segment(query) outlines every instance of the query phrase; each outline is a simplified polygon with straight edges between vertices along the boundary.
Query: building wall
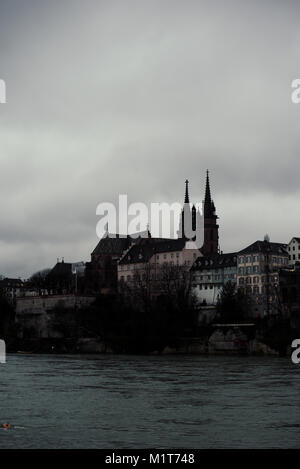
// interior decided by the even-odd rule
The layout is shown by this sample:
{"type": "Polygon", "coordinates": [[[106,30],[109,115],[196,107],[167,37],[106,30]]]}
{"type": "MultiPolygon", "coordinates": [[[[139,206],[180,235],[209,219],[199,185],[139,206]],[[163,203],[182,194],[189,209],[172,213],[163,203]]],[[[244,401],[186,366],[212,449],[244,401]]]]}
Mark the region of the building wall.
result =
{"type": "Polygon", "coordinates": [[[52,332],[54,331],[49,330],[48,324],[49,320],[48,313],[57,307],[69,309],[81,308],[90,305],[95,300],[95,296],[56,295],[52,296],[28,297],[16,298],[16,323],[20,328],[20,334],[23,335],[24,330],[28,330],[30,329],[34,330],[37,337],[44,338],[58,336],[52,332]]]}
{"type": "Polygon", "coordinates": [[[192,275],[193,293],[196,295],[197,301],[200,304],[204,302],[208,305],[216,305],[220,294],[224,285],[229,281],[236,284],[237,272],[237,268],[234,266],[230,266],[222,268],[194,270],[192,275]]]}
{"type": "Polygon", "coordinates": [[[290,266],[294,266],[296,262],[300,262],[300,243],[298,239],[294,238],[293,238],[288,245],[287,248],[288,253],[289,257],[289,264],[290,266]]]}
{"type": "Polygon", "coordinates": [[[279,283],[279,270],[288,265],[288,259],[287,255],[282,255],[270,253],[266,254],[259,252],[254,253],[238,255],[237,276],[237,284],[239,289],[245,292],[249,298],[249,307],[253,316],[265,316],[268,312],[271,314],[277,312],[278,293],[279,283]]]}
{"type": "Polygon", "coordinates": [[[139,273],[147,281],[147,276],[151,275],[151,278],[156,279],[156,275],[160,268],[167,264],[170,266],[184,266],[188,270],[189,270],[198,256],[202,255],[198,249],[191,249],[186,248],[180,251],[154,253],[147,263],[142,262],[138,263],[118,264],[118,282],[133,282],[135,273],[139,273]]]}

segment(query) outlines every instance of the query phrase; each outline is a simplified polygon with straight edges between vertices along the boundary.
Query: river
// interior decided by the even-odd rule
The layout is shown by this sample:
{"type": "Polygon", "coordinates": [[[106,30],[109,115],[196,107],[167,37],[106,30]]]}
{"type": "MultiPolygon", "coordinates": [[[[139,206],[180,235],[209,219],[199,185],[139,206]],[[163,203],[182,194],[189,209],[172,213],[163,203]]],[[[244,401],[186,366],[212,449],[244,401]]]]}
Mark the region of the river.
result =
{"type": "Polygon", "coordinates": [[[24,355],[12,354],[7,356],[7,364],[0,364],[0,423],[11,422],[12,430],[0,430],[0,448],[160,448],[300,448],[300,365],[293,365],[289,358],[254,357],[170,356],[62,355],[24,355]]]}

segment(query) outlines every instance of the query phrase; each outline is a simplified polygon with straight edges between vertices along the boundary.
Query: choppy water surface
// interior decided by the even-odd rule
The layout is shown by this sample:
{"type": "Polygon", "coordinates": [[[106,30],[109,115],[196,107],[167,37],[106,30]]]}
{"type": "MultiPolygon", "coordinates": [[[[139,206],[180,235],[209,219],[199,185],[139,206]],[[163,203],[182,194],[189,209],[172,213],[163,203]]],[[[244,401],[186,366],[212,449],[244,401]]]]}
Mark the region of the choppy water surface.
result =
{"type": "Polygon", "coordinates": [[[0,423],[8,421],[15,427],[11,430],[0,430],[0,448],[7,448],[233,448],[261,447],[300,448],[300,365],[293,365],[289,359],[283,358],[174,356],[166,357],[104,356],[8,355],[6,365],[0,365],[0,423]]]}

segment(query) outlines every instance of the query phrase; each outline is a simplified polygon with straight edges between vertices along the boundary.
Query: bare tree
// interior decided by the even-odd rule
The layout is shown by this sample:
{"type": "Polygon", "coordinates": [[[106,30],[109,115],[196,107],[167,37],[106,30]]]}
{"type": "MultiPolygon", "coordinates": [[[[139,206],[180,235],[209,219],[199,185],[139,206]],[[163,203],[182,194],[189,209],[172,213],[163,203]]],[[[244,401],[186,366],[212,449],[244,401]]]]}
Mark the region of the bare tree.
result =
{"type": "Polygon", "coordinates": [[[192,303],[191,284],[191,272],[184,266],[167,263],[160,265],[153,263],[147,263],[135,269],[130,281],[120,283],[119,291],[136,307],[141,307],[146,311],[150,309],[157,298],[163,296],[168,298],[177,309],[183,308],[192,303]]]}

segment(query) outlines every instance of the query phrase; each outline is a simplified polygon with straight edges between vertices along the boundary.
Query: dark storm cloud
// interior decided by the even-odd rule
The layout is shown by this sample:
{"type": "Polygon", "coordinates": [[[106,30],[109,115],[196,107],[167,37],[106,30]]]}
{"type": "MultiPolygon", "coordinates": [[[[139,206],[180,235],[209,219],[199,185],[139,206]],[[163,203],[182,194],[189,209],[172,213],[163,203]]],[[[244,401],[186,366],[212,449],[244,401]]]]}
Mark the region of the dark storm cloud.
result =
{"type": "Polygon", "coordinates": [[[58,256],[71,260],[87,259],[96,242],[96,205],[103,201],[116,201],[118,193],[127,193],[130,201],[180,201],[183,195],[185,178],[190,178],[192,200],[199,202],[203,197],[206,167],[211,170],[212,188],[220,220],[221,248],[227,251],[240,248],[269,232],[273,241],[287,241],[300,232],[297,220],[299,189],[298,181],[300,140],[299,136],[300,106],[291,104],[291,81],[299,76],[299,6],[297,2],[181,1],[88,1],[2,0],[0,7],[0,75],[7,83],[7,104],[0,106],[0,208],[1,217],[0,273],[23,276],[40,267],[52,266],[58,256]]]}

